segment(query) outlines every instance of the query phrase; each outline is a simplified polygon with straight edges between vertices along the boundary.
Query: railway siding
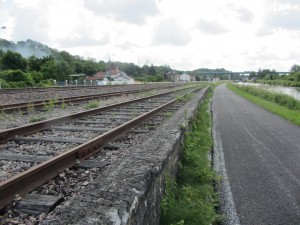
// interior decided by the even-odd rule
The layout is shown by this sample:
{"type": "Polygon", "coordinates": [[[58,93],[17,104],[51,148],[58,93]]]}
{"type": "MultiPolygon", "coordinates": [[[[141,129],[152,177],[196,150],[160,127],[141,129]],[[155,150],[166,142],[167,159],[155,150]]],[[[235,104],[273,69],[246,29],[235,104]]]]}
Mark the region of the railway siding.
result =
{"type": "Polygon", "coordinates": [[[180,144],[183,138],[181,125],[186,124],[193,115],[199,103],[206,93],[205,89],[197,94],[183,107],[178,111],[142,143],[125,148],[127,153],[123,157],[116,159],[115,166],[109,166],[104,168],[100,176],[96,177],[85,189],[65,202],[48,215],[42,224],[147,224],[158,224],[159,218],[159,206],[164,190],[164,181],[166,174],[175,175],[177,170],[177,164],[180,154],[180,144]]]}

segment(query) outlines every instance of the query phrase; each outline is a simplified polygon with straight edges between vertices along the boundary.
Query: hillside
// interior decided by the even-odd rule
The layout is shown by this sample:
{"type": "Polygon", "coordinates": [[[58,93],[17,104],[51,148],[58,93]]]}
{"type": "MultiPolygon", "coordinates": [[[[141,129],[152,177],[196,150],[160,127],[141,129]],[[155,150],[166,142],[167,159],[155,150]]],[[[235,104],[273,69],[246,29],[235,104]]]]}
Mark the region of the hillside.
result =
{"type": "Polygon", "coordinates": [[[20,53],[23,57],[27,58],[31,56],[36,56],[34,57],[41,58],[47,56],[53,55],[58,52],[58,51],[51,48],[46,45],[40,43],[29,39],[25,41],[19,41],[16,43],[3,39],[0,38],[0,48],[4,51],[10,50],[16,52],[20,53]]]}

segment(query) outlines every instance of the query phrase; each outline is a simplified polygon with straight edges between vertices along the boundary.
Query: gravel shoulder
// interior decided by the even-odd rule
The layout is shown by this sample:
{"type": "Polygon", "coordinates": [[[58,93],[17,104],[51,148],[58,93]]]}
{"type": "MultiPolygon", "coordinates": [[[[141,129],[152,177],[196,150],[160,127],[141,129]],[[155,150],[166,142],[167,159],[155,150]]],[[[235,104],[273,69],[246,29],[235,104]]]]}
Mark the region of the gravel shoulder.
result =
{"type": "MultiPolygon", "coordinates": [[[[221,204],[225,219],[226,224],[274,224],[300,224],[300,132],[300,128],[277,116],[251,103],[228,90],[224,84],[215,88],[215,94],[212,106],[215,123],[215,133],[218,139],[218,143],[217,150],[222,152],[217,156],[224,155],[223,162],[221,157],[220,164],[225,163],[223,170],[228,176],[228,186],[224,187],[223,181],[223,192],[227,187],[227,194],[221,194],[221,204]],[[229,202],[231,193],[233,202],[229,202]],[[234,209],[236,209],[236,214],[233,213],[234,209]]],[[[223,167],[219,165],[214,165],[220,168],[223,167]]]]}

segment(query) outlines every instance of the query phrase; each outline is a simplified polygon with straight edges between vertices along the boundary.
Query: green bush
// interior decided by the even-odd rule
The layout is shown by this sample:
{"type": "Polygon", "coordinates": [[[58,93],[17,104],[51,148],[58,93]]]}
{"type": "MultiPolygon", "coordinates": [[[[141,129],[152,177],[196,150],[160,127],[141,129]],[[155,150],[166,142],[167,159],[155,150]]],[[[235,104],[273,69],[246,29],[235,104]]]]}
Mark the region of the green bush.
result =
{"type": "Polygon", "coordinates": [[[31,82],[33,81],[30,75],[20,70],[5,70],[0,72],[0,78],[6,80],[8,82],[15,82],[24,81],[31,82]]]}
{"type": "Polygon", "coordinates": [[[9,83],[4,80],[5,79],[0,79],[0,82],[1,88],[10,88],[10,87],[9,83]]]}
{"type": "Polygon", "coordinates": [[[41,82],[36,85],[39,87],[50,87],[55,85],[53,84],[55,84],[53,79],[45,79],[47,80],[42,80],[41,82]]]}
{"type": "Polygon", "coordinates": [[[40,72],[34,72],[36,71],[28,73],[32,80],[37,84],[43,81],[43,74],[40,72]]]}
{"type": "Polygon", "coordinates": [[[20,81],[18,82],[9,82],[10,88],[22,88],[34,86],[33,83],[26,81],[20,81]]]}

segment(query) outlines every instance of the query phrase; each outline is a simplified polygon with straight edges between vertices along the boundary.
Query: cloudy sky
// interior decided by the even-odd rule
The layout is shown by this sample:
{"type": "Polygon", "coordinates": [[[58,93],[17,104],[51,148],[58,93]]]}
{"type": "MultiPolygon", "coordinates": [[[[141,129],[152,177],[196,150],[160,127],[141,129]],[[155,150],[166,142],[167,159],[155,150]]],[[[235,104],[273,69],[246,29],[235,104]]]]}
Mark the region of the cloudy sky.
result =
{"type": "Polygon", "coordinates": [[[16,42],[22,40],[31,39],[42,43],[59,50],[66,50],[72,54],[107,61],[110,57],[112,61],[132,62],[141,66],[145,64],[164,65],[170,65],[173,69],[188,70],[199,68],[223,68],[234,71],[256,70],[267,68],[279,71],[288,71],[293,64],[300,64],[300,0],[152,0],[0,0],[0,27],[6,26],[6,29],[0,29],[0,37],[16,42]]]}

